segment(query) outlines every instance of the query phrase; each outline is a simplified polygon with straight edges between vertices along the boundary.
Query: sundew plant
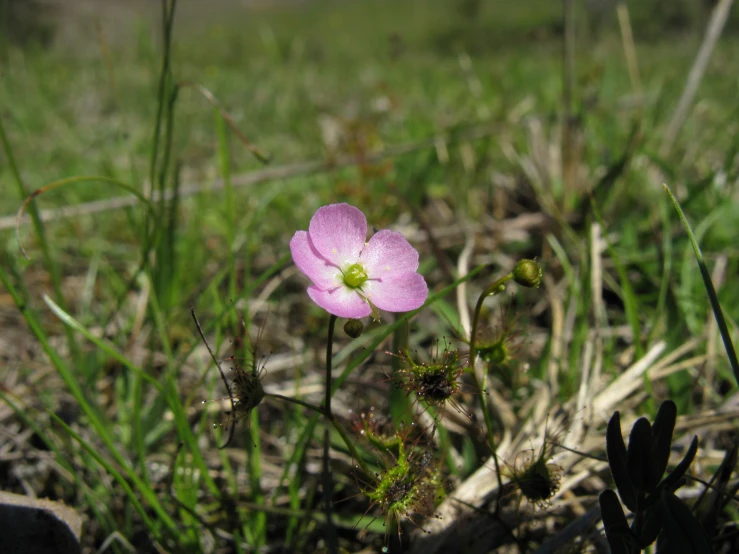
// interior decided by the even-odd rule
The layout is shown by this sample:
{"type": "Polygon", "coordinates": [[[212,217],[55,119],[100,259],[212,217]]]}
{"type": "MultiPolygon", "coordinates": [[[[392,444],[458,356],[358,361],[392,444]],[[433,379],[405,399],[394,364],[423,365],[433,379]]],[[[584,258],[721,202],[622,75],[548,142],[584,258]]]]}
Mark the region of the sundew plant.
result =
{"type": "Polygon", "coordinates": [[[680,554],[739,552],[736,322],[739,317],[737,235],[739,166],[736,16],[729,1],[672,3],[427,0],[357,2],[243,3],[162,0],[158,3],[62,3],[33,13],[1,1],[5,25],[21,25],[0,39],[4,67],[0,87],[0,235],[0,481],[2,509],[47,511],[26,524],[0,525],[0,551],[40,551],[61,517],[70,552],[280,552],[539,553],[590,552],[680,554]]]}

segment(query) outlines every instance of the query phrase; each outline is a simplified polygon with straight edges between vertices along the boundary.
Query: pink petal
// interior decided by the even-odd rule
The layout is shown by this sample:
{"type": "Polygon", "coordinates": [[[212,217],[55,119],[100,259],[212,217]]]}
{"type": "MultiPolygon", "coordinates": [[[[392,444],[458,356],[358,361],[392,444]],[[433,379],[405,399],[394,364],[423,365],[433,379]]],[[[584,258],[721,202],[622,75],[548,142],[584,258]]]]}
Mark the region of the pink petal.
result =
{"type": "Polygon", "coordinates": [[[401,233],[383,230],[373,235],[361,254],[361,261],[370,278],[377,279],[396,278],[408,273],[415,273],[419,265],[419,254],[410,244],[401,233]]]}
{"type": "Polygon", "coordinates": [[[367,297],[374,305],[383,310],[391,312],[401,312],[413,310],[423,305],[428,295],[428,288],[423,276],[417,273],[407,273],[398,277],[367,281],[362,288],[367,297]]]}
{"type": "Polygon", "coordinates": [[[348,264],[356,263],[365,244],[367,229],[367,223],[364,214],[357,208],[345,203],[329,205],[319,208],[311,219],[308,232],[313,245],[320,255],[339,267],[343,267],[348,264]]]}
{"type": "Polygon", "coordinates": [[[311,244],[306,231],[297,231],[290,242],[290,248],[294,262],[300,271],[306,275],[314,284],[321,289],[329,289],[338,286],[342,281],[340,280],[341,274],[340,269],[331,264],[320,255],[311,244]]]}
{"type": "Polygon", "coordinates": [[[308,294],[312,300],[322,308],[334,315],[346,318],[360,318],[365,317],[371,314],[371,310],[369,306],[359,294],[355,291],[343,286],[338,287],[331,290],[322,290],[314,286],[312,286],[307,289],[308,294]]]}

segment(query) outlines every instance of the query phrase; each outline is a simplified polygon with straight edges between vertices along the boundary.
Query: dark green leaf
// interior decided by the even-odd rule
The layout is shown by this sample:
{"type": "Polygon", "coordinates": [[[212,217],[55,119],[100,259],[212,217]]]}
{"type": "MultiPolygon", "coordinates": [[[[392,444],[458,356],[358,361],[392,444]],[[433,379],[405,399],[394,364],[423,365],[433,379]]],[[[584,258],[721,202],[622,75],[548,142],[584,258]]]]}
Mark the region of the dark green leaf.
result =
{"type": "Polygon", "coordinates": [[[606,440],[606,446],[608,461],[612,475],[622,501],[627,508],[633,512],[637,507],[637,499],[636,492],[628,474],[627,467],[627,453],[625,444],[621,433],[620,422],[620,415],[617,410],[610,419],[607,427],[606,440]]]}
{"type": "Polygon", "coordinates": [[[636,490],[637,496],[637,500],[642,496],[644,492],[652,492],[647,488],[648,483],[652,481],[655,471],[654,462],[652,454],[652,437],[651,426],[649,422],[646,418],[639,418],[635,423],[630,434],[627,456],[627,469],[630,480],[636,490]]]}
{"type": "Polygon", "coordinates": [[[697,452],[698,444],[697,436],[695,436],[692,441],[688,450],[684,458],[664,479],[661,485],[664,489],[674,492],[680,486],[679,482],[688,470],[697,452]]]}
{"type": "Polygon", "coordinates": [[[622,509],[621,505],[615,492],[609,489],[602,492],[599,497],[599,502],[607,539],[611,549],[611,554],[638,554],[640,550],[632,533],[622,509]]]}
{"type": "Polygon", "coordinates": [[[713,550],[710,542],[704,530],[690,510],[684,503],[669,490],[663,488],[661,498],[663,506],[663,519],[664,525],[663,532],[665,536],[664,546],[659,549],[658,554],[711,554],[713,550]]]}
{"type": "Polygon", "coordinates": [[[661,404],[652,426],[653,448],[653,456],[656,472],[656,481],[648,483],[651,491],[655,488],[666,470],[669,459],[671,443],[677,414],[676,404],[669,399],[661,404]]]}
{"type": "Polygon", "coordinates": [[[637,515],[632,526],[632,530],[637,537],[641,548],[645,548],[654,542],[659,534],[663,526],[662,519],[662,504],[657,502],[637,515]]]}

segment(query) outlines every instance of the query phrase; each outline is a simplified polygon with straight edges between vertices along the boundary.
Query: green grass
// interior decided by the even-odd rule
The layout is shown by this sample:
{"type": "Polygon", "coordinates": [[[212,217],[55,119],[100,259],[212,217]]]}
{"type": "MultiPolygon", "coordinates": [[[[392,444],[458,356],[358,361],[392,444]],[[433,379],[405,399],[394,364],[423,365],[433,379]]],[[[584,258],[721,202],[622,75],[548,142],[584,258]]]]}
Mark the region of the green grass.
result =
{"type": "MultiPolygon", "coordinates": [[[[578,10],[575,105],[579,183],[566,183],[559,165],[562,91],[560,3],[538,0],[480,3],[476,15],[464,15],[476,2],[377,0],[209,10],[184,1],[175,14],[171,53],[163,59],[162,23],[152,16],[118,28],[101,12],[102,41],[91,30],[48,49],[4,46],[0,99],[0,205],[10,218],[32,191],[54,183],[27,206],[34,225],[21,225],[19,238],[32,260],[22,258],[11,227],[0,228],[0,318],[16,334],[3,345],[7,382],[0,395],[14,430],[33,429],[24,452],[51,452],[61,468],[20,483],[10,470],[23,462],[0,461],[0,487],[64,500],[89,517],[82,546],[91,553],[117,531],[138,550],[205,551],[210,540],[225,551],[315,551],[325,528],[321,482],[322,418],[304,407],[269,398],[237,426],[233,443],[224,450],[224,410],[216,400],[226,393],[191,320],[192,307],[223,366],[264,364],[264,387],[315,405],[321,404],[327,315],[304,295],[305,279],[291,270],[288,241],[319,206],[346,200],[366,212],[370,227],[403,229],[418,248],[433,302],[408,321],[386,315],[353,341],[338,331],[333,353],[335,412],[365,463],[382,473],[378,453],[351,427],[359,413],[406,417],[413,400],[391,394],[388,375],[400,361],[385,355],[406,335],[409,351],[428,362],[435,339],[462,343],[456,268],[468,235],[476,237],[466,300],[470,311],[481,291],[523,257],[539,259],[546,281],[538,291],[513,286],[484,305],[481,323],[494,331],[508,326],[522,344],[504,366],[491,371],[487,387],[499,397],[490,426],[495,440],[548,425],[534,414],[543,389],[574,421],[586,366],[610,382],[662,340],[669,354],[695,336],[700,342],[679,360],[698,357],[690,367],[655,380],[645,373],[638,389],[618,406],[624,415],[653,415],[659,402],[670,397],[687,419],[722,405],[738,387],[711,322],[718,303],[723,309],[722,338],[736,337],[739,297],[731,279],[739,269],[736,188],[737,127],[737,21],[734,13],[699,90],[696,104],[669,156],[661,157],[658,149],[702,37],[698,27],[661,28],[642,4],[629,2],[644,95],[640,110],[631,88],[615,16],[598,29],[578,10]],[[169,191],[171,199],[41,223],[35,212],[119,197],[128,192],[169,191]],[[724,262],[723,284],[709,300],[692,244],[658,178],[675,190],[710,271],[724,262]],[[244,138],[269,157],[269,167],[326,159],[324,170],[239,186],[239,176],[266,166],[244,138]],[[328,167],[332,161],[438,137],[446,141],[349,167],[328,167]],[[595,261],[589,232],[599,222],[605,242],[595,261]],[[332,125],[341,140],[327,146],[320,125],[332,125]],[[188,81],[202,86],[216,98],[220,111],[188,81]],[[483,137],[469,138],[476,125],[495,129],[483,137]],[[183,197],[177,192],[196,182],[202,191],[183,197]],[[523,228],[515,225],[532,214],[540,219],[523,228]],[[243,338],[242,317],[251,337],[243,338]],[[224,189],[209,188],[219,178],[224,189]]],[[[333,516],[341,545],[354,552],[364,546],[401,548],[361,493],[373,484],[352,471],[354,451],[332,430],[333,516]]],[[[439,424],[444,448],[434,454],[441,473],[463,482],[480,467],[493,468],[478,395],[471,381],[461,388],[462,415],[450,410],[439,424]]],[[[724,430],[705,433],[706,449],[723,449],[724,430]]],[[[506,461],[515,469],[521,451],[534,448],[532,431],[506,461]]],[[[522,551],[540,541],[521,523],[518,539],[522,551]]],[[[554,501],[556,530],[575,515],[554,501]]],[[[608,414],[595,414],[591,433],[602,436],[608,414]]],[[[575,490],[588,508],[594,504],[587,487],[575,490]]],[[[603,456],[603,443],[587,452],[603,456]]],[[[459,484],[448,478],[447,495],[459,484]]],[[[610,483],[603,467],[593,471],[610,483]]]]}

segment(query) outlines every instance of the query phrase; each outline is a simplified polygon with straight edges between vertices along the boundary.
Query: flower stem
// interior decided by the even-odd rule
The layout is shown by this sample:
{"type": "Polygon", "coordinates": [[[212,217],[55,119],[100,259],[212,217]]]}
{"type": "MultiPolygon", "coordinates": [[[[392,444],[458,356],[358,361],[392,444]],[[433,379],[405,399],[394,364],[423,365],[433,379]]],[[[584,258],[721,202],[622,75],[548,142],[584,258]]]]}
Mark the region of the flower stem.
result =
{"type": "MultiPolygon", "coordinates": [[[[326,521],[326,544],[329,554],[338,554],[338,545],[335,528],[332,519],[332,496],[333,488],[332,477],[330,467],[330,439],[328,427],[324,433],[323,468],[323,496],[326,521]]],[[[326,371],[325,398],[323,408],[324,416],[336,426],[331,408],[332,386],[332,360],[334,333],[337,317],[331,313],[329,321],[326,358],[326,371]]]]}
{"type": "Polygon", "coordinates": [[[470,340],[470,350],[469,354],[471,367],[474,370],[474,366],[476,354],[476,349],[477,333],[481,310],[484,300],[489,296],[493,296],[505,290],[504,286],[506,282],[513,278],[513,273],[510,273],[497,280],[491,285],[485,289],[478,299],[475,309],[472,325],[470,340]]]}
{"type": "Polygon", "coordinates": [[[492,418],[488,407],[486,385],[487,387],[487,371],[482,371],[482,378],[479,380],[476,368],[476,357],[477,353],[476,344],[478,327],[482,306],[485,299],[489,296],[493,296],[502,292],[505,290],[505,283],[513,278],[513,273],[510,273],[497,280],[483,291],[478,300],[475,309],[472,324],[470,340],[470,348],[469,357],[470,369],[476,384],[480,391],[480,401],[486,426],[488,442],[489,442],[494,462],[499,489],[498,498],[502,492],[503,486],[500,470],[500,465],[497,454],[492,418]]]}
{"type": "Polygon", "coordinates": [[[331,313],[329,321],[326,358],[326,378],[325,389],[324,414],[329,420],[333,420],[333,416],[331,408],[332,386],[332,358],[334,334],[337,317],[331,313]]]}
{"type": "Polygon", "coordinates": [[[336,530],[332,517],[332,495],[333,489],[330,462],[330,436],[329,429],[325,428],[324,432],[323,451],[323,497],[326,522],[326,536],[325,536],[327,551],[331,554],[338,554],[338,542],[336,530]]]}

